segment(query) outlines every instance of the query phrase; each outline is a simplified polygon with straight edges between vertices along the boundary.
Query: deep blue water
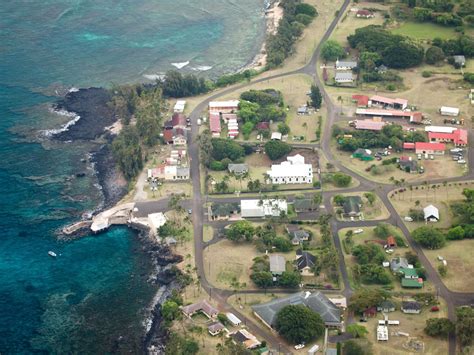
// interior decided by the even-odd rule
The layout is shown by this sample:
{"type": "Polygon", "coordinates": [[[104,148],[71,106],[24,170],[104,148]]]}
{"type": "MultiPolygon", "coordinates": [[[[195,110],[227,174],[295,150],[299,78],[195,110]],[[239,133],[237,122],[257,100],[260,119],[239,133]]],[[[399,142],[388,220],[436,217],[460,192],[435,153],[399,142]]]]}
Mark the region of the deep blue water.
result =
{"type": "Polygon", "coordinates": [[[146,278],[150,266],[134,234],[125,228],[115,228],[104,234],[67,242],[57,240],[55,230],[80,217],[84,211],[95,209],[103,200],[93,171],[81,161],[90,147],[90,143],[58,143],[44,137],[44,130],[58,128],[70,119],[49,111],[57,89],[142,81],[151,76],[173,68],[172,63],[191,61],[183,70],[196,72],[213,67],[206,74],[216,75],[244,66],[260,47],[264,25],[262,16],[263,0],[127,0],[35,0],[0,1],[0,228],[0,354],[14,354],[42,352],[65,353],[102,353],[115,350],[138,350],[143,309],[150,301],[156,286],[147,285],[146,278]],[[61,255],[55,260],[46,254],[51,249],[61,255]],[[73,175],[87,170],[87,177],[79,179],[73,175]],[[125,336],[123,344],[114,342],[120,335],[125,336]]]}

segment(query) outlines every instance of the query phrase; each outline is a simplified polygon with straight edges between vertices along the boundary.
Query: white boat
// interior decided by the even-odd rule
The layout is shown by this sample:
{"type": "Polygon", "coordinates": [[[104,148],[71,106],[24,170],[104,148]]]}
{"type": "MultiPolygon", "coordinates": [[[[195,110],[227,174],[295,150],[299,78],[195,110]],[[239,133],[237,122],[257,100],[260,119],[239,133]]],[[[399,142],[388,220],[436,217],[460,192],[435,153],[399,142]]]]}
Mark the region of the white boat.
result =
{"type": "Polygon", "coordinates": [[[57,254],[56,253],[52,251],[48,251],[48,255],[50,255],[52,257],[57,257],[57,254]]]}

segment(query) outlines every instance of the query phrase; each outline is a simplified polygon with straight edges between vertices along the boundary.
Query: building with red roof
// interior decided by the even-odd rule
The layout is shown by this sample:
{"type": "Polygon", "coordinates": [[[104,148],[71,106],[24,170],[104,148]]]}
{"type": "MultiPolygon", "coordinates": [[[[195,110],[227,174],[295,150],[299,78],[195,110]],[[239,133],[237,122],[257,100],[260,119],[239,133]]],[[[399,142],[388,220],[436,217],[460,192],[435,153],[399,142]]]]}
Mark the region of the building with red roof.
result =
{"type": "Polygon", "coordinates": [[[442,155],[444,154],[446,149],[446,145],[444,143],[422,142],[416,142],[415,145],[415,152],[418,154],[431,154],[442,155]]]}
{"type": "Polygon", "coordinates": [[[421,123],[423,118],[422,113],[420,112],[416,112],[397,110],[380,109],[368,108],[356,108],[356,115],[368,116],[372,116],[372,117],[376,116],[392,118],[408,118],[411,123],[421,123]]]}
{"type": "Polygon", "coordinates": [[[211,133],[213,137],[219,137],[221,132],[221,125],[220,118],[220,114],[215,112],[211,112],[209,116],[209,120],[211,133]]]}
{"type": "Polygon", "coordinates": [[[403,149],[408,150],[415,150],[415,143],[408,142],[404,142],[406,143],[403,143],[403,149]]]}
{"type": "Polygon", "coordinates": [[[269,130],[270,128],[270,123],[268,122],[261,122],[257,123],[257,127],[256,125],[257,130],[269,130]]]}
{"type": "Polygon", "coordinates": [[[396,247],[397,245],[394,237],[392,236],[388,236],[387,239],[387,243],[388,247],[396,247]]]}
{"type": "Polygon", "coordinates": [[[441,142],[452,143],[456,146],[468,146],[468,134],[467,130],[463,129],[456,129],[451,133],[429,132],[428,137],[430,142],[441,142]]]}
{"type": "Polygon", "coordinates": [[[352,100],[356,102],[358,107],[368,107],[369,97],[365,95],[361,95],[355,94],[356,95],[352,95],[352,100]]]}
{"type": "Polygon", "coordinates": [[[362,10],[358,10],[356,14],[356,17],[361,18],[371,18],[375,17],[374,13],[370,11],[365,9],[360,9],[362,10]]]}

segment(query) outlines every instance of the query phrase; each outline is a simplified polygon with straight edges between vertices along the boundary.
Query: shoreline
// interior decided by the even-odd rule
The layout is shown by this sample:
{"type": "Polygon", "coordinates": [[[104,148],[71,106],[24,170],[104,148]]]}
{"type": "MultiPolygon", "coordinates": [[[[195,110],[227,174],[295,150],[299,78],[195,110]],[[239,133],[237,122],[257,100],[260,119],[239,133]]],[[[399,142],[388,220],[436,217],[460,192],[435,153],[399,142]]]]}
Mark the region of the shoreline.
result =
{"type": "Polygon", "coordinates": [[[264,69],[266,65],[266,61],[267,57],[266,48],[268,36],[276,34],[278,28],[279,22],[283,16],[284,13],[283,8],[280,7],[280,0],[273,0],[265,10],[264,14],[266,23],[265,26],[265,37],[260,49],[257,53],[249,63],[245,65],[239,70],[236,72],[241,72],[247,70],[255,70],[259,71],[264,69]]]}

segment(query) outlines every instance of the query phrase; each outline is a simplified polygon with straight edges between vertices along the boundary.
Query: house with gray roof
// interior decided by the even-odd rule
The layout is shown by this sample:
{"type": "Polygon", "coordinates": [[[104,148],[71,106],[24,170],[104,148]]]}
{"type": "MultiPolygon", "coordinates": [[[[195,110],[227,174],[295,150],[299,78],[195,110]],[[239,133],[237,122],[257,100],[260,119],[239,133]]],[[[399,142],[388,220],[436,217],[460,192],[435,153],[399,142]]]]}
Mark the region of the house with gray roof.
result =
{"type": "Polygon", "coordinates": [[[336,72],[335,77],[334,79],[336,83],[351,83],[354,81],[352,72],[336,72]]]}
{"type": "Polygon", "coordinates": [[[406,258],[400,257],[396,257],[398,258],[393,258],[390,262],[390,268],[393,273],[397,273],[399,272],[401,268],[409,268],[409,264],[406,258]]]}
{"type": "Polygon", "coordinates": [[[306,231],[295,225],[287,225],[286,229],[289,235],[293,245],[298,245],[305,241],[309,240],[310,234],[306,231]]]}
{"type": "Polygon", "coordinates": [[[271,328],[273,328],[275,324],[278,312],[284,307],[290,305],[304,305],[321,316],[327,327],[341,327],[341,310],[330,301],[325,295],[318,291],[312,293],[307,291],[303,291],[286,297],[276,299],[266,303],[252,306],[252,309],[255,315],[266,325],[271,328]]]}
{"type": "Polygon", "coordinates": [[[301,199],[295,199],[293,203],[293,205],[295,212],[299,213],[302,212],[308,212],[312,211],[316,209],[316,207],[313,202],[312,199],[305,199],[299,198],[301,199]]]}
{"type": "Polygon", "coordinates": [[[232,163],[228,165],[228,171],[233,174],[239,176],[249,172],[248,164],[232,164],[232,163]]]}
{"type": "Polygon", "coordinates": [[[314,266],[316,262],[316,257],[310,253],[309,252],[298,249],[296,253],[296,262],[297,268],[300,273],[305,276],[312,276],[313,274],[312,269],[314,266]]]}
{"type": "Polygon", "coordinates": [[[361,214],[362,200],[360,196],[346,196],[343,205],[343,216],[346,217],[359,217],[361,214]]]}
{"type": "Polygon", "coordinates": [[[336,70],[351,70],[357,67],[358,64],[357,61],[343,61],[337,60],[335,64],[335,65],[336,70]]]}
{"type": "Polygon", "coordinates": [[[281,255],[277,254],[272,254],[269,256],[270,268],[270,272],[271,272],[273,276],[281,275],[285,270],[286,272],[286,262],[285,258],[281,255]]]}
{"type": "Polygon", "coordinates": [[[240,203],[214,203],[209,207],[208,214],[210,220],[227,220],[233,216],[240,213],[240,203]]]}
{"type": "Polygon", "coordinates": [[[454,64],[460,67],[464,67],[466,63],[466,60],[464,55],[455,55],[454,57],[453,55],[454,63],[454,64]]]}

